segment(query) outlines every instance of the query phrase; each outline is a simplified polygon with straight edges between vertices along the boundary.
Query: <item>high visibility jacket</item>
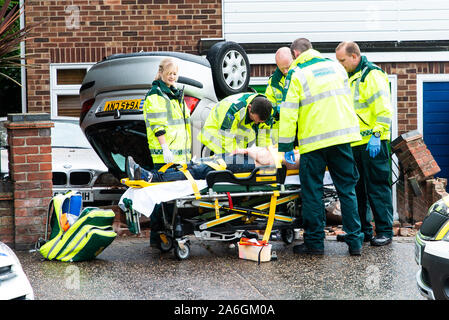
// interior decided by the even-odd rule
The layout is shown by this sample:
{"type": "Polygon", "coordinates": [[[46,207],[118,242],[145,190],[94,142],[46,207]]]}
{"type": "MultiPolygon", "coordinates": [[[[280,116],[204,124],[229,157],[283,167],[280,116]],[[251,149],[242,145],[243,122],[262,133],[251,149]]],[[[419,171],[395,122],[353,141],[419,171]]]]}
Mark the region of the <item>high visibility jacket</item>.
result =
{"type": "Polygon", "coordinates": [[[164,163],[163,153],[162,148],[156,136],[164,134],[167,145],[173,154],[175,163],[188,163],[191,159],[191,131],[189,110],[186,106],[180,91],[175,88],[168,88],[163,82],[158,80],[153,82],[152,88],[147,94],[143,107],[145,121],[149,148],[154,164],[159,164],[164,163]]]}
{"type": "MultiPolygon", "coordinates": [[[[275,72],[270,76],[265,93],[265,95],[272,104],[274,109],[273,112],[273,117],[271,123],[269,135],[262,141],[266,141],[259,144],[260,146],[264,146],[269,143],[275,145],[278,143],[279,131],[279,109],[281,104],[283,100],[283,90],[285,82],[285,75],[281,72],[279,68],[276,68],[275,72]]],[[[268,129],[265,126],[261,126],[264,130],[268,129]]]]}
{"type": "Polygon", "coordinates": [[[282,103],[283,99],[283,90],[285,82],[285,75],[281,72],[279,68],[276,68],[275,72],[269,78],[265,93],[265,95],[270,101],[273,105],[274,106],[278,106],[282,103]]]}
{"type": "Polygon", "coordinates": [[[367,144],[373,132],[381,132],[381,140],[390,140],[390,130],[392,119],[392,111],[389,82],[387,74],[376,65],[368,61],[363,55],[360,62],[355,71],[349,74],[349,80],[352,93],[353,93],[354,105],[355,110],[359,119],[360,131],[362,137],[362,141],[354,142],[352,146],[367,144]]]}
{"type": "Polygon", "coordinates": [[[297,124],[298,126],[298,134],[299,150],[301,154],[335,145],[356,141],[361,139],[357,117],[353,108],[351,91],[348,84],[348,75],[341,65],[328,59],[324,59],[320,53],[312,48],[301,54],[293,63],[297,66],[288,73],[285,86],[285,99],[280,108],[279,151],[285,152],[293,150],[297,124]]]}
{"type": "Polygon", "coordinates": [[[258,132],[258,127],[249,117],[247,106],[252,102],[254,98],[261,95],[257,93],[240,93],[227,97],[215,105],[210,112],[208,117],[198,137],[198,140],[216,154],[227,153],[231,152],[237,148],[247,148],[249,144],[256,143],[258,132]]]}

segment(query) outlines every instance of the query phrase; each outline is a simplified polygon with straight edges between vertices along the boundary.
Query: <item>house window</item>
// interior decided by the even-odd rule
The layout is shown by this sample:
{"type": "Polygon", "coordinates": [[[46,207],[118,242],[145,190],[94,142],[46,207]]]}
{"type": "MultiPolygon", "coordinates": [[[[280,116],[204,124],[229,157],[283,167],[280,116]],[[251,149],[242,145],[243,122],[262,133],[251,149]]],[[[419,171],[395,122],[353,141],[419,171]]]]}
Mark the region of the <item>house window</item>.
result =
{"type": "Polygon", "coordinates": [[[50,90],[51,100],[51,113],[52,117],[64,116],[75,117],[79,117],[81,107],[79,99],[79,90],[86,73],[93,64],[77,63],[79,64],[54,64],[50,65],[50,82],[51,86],[50,90]]]}

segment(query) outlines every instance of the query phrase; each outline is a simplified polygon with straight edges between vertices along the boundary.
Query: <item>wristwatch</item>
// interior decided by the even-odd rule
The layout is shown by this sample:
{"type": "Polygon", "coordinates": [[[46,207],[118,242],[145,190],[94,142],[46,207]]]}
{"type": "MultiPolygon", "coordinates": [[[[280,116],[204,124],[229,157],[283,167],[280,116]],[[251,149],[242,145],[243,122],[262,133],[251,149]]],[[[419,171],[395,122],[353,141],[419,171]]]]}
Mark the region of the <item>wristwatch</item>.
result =
{"type": "Polygon", "coordinates": [[[379,138],[380,138],[381,134],[380,132],[373,132],[374,137],[379,138]]]}

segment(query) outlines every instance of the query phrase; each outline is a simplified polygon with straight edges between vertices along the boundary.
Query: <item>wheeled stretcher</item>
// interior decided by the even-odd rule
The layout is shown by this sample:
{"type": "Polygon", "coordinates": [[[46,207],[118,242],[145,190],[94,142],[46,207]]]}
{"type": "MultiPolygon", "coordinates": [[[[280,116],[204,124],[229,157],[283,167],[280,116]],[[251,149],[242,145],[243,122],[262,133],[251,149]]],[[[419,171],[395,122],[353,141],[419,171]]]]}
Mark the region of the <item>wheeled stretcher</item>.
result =
{"type": "MultiPolygon", "coordinates": [[[[252,172],[236,174],[228,170],[213,171],[208,173],[205,180],[194,180],[190,179],[172,182],[149,183],[141,180],[137,181],[122,178],[122,182],[130,187],[123,195],[119,204],[126,214],[128,226],[131,232],[140,233],[139,219],[142,213],[147,216],[159,206],[162,212],[163,228],[159,231],[160,239],[160,251],[167,252],[173,249],[176,257],[181,260],[186,259],[190,256],[190,239],[192,235],[198,240],[207,240],[237,242],[243,237],[250,237],[256,235],[250,230],[264,230],[263,241],[268,243],[272,230],[279,230],[283,241],[287,244],[293,243],[295,237],[294,230],[302,226],[300,187],[298,170],[287,170],[285,166],[271,167],[256,167],[252,172]],[[173,189],[183,185],[183,192],[174,192],[172,196],[167,196],[173,189]]],[[[337,197],[331,184],[326,184],[325,189],[324,202],[330,202],[337,197]]]]}

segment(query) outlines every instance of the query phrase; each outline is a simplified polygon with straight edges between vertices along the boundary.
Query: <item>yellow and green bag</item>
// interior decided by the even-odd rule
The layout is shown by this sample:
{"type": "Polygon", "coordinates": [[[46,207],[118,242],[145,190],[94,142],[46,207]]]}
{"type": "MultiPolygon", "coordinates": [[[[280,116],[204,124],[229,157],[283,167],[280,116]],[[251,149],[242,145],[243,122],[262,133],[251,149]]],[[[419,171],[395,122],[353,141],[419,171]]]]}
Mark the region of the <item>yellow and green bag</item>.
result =
{"type": "MultiPolygon", "coordinates": [[[[44,258],[50,260],[57,260],[67,262],[85,261],[93,259],[103,251],[106,247],[110,245],[117,235],[113,230],[112,225],[116,214],[111,210],[105,210],[93,207],[84,208],[77,219],[72,225],[68,225],[66,217],[69,213],[64,211],[71,207],[72,196],[80,194],[70,191],[65,194],[57,195],[53,197],[49,205],[49,210],[47,220],[51,227],[50,239],[38,249],[44,258]]],[[[81,210],[80,206],[77,207],[81,210]]],[[[48,232],[46,231],[46,237],[48,232]]]]}

